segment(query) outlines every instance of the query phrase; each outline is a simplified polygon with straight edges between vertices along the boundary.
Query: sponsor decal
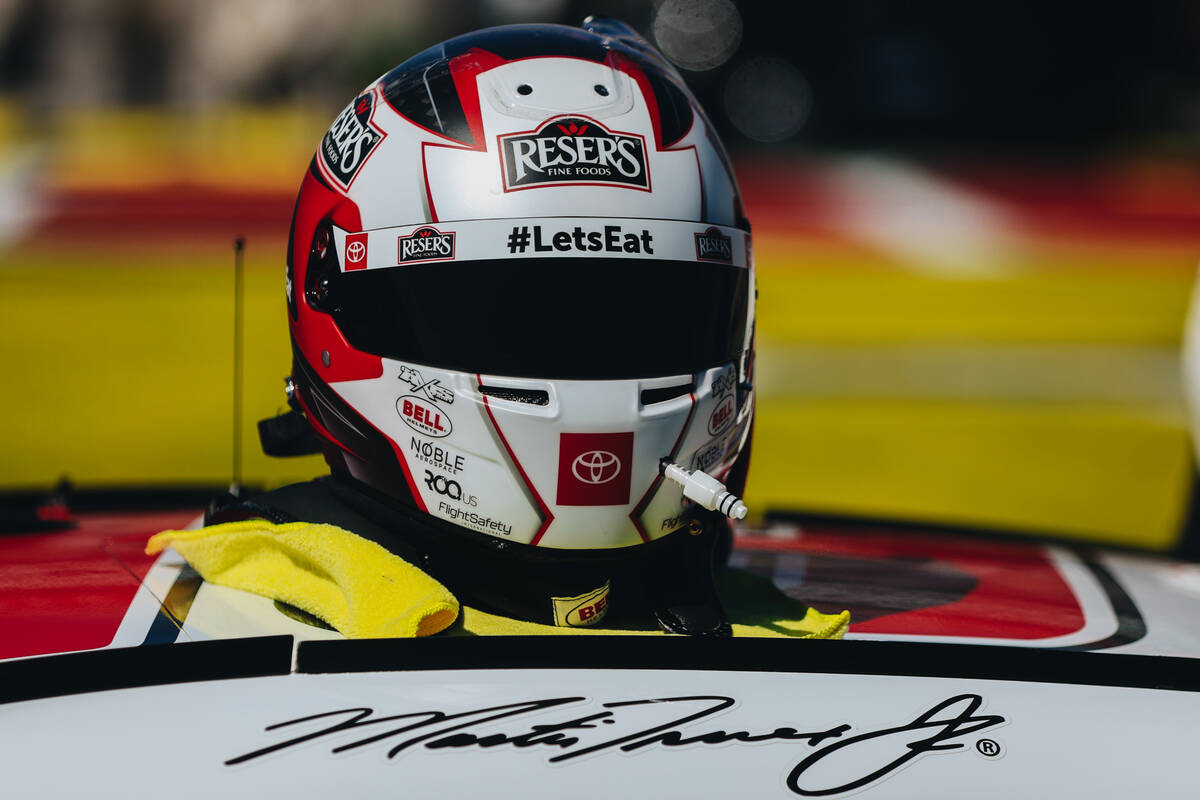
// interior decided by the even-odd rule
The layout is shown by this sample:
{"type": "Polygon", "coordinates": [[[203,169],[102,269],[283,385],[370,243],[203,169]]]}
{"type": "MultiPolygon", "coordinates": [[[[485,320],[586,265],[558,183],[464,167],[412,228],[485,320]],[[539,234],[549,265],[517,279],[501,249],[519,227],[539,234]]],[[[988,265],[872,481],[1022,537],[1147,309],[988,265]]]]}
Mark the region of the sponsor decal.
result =
{"type": "Polygon", "coordinates": [[[708,472],[709,468],[720,462],[724,451],[725,443],[724,439],[718,439],[703,447],[698,450],[693,458],[691,468],[693,470],[699,470],[708,472]]]}
{"type": "Polygon", "coordinates": [[[450,434],[453,428],[452,423],[444,410],[422,398],[411,395],[399,397],[396,403],[397,410],[405,424],[417,432],[435,438],[441,438],[450,434]]]}
{"type": "Polygon", "coordinates": [[[348,190],[361,167],[386,135],[372,123],[375,99],[373,92],[366,92],[358,97],[339,115],[323,138],[319,150],[320,158],[327,177],[331,178],[342,190],[348,190]]]}
{"type": "Polygon", "coordinates": [[[733,259],[731,237],[722,233],[717,227],[709,227],[703,233],[694,233],[697,260],[731,264],[733,259]]]}
{"type": "Polygon", "coordinates": [[[398,236],[398,264],[418,262],[453,260],[455,253],[455,233],[451,231],[443,233],[430,226],[426,226],[413,231],[409,236],[398,236]]]}
{"type": "Polygon", "coordinates": [[[439,379],[425,380],[418,369],[402,364],[398,375],[399,379],[410,384],[414,393],[421,392],[431,401],[449,404],[454,403],[455,393],[449,388],[441,385],[439,379]]]}
{"type": "Polygon", "coordinates": [[[719,403],[710,416],[708,423],[708,430],[710,435],[717,435],[729,427],[735,417],[736,407],[733,396],[726,396],[719,403]]]}
{"type": "Polygon", "coordinates": [[[558,472],[557,504],[565,506],[623,505],[629,502],[633,445],[633,432],[618,433],[561,433],[558,472]]]}
{"type": "MultiPolygon", "coordinates": [[[[540,751],[549,765],[567,765],[602,755],[638,753],[643,758],[660,758],[674,748],[713,748],[710,758],[730,757],[738,765],[737,747],[787,742],[790,747],[777,750],[783,760],[779,770],[759,769],[745,775],[746,794],[758,794],[768,787],[751,786],[756,781],[780,781],[794,795],[829,797],[847,796],[876,785],[932,753],[940,765],[955,753],[974,753],[997,764],[1005,749],[999,740],[979,734],[1009,722],[1003,715],[982,712],[986,701],[980,694],[960,693],[935,703],[894,725],[871,726],[825,718],[815,725],[793,720],[760,727],[744,726],[734,721],[746,702],[727,695],[629,697],[605,701],[579,695],[499,702],[474,709],[425,707],[376,709],[357,701],[350,707],[317,712],[307,707],[302,715],[269,724],[264,730],[279,737],[275,742],[228,758],[223,764],[231,768],[288,750],[312,759],[314,741],[323,740],[331,756],[366,747],[376,747],[378,757],[390,760],[418,748],[463,758],[508,747],[527,753],[540,751]]],[[[899,787],[891,796],[925,796],[899,787]]],[[[630,765],[627,758],[612,761],[613,769],[630,765]]],[[[669,775],[670,759],[661,768],[669,775]]],[[[647,764],[639,759],[639,774],[647,764]]]]}
{"type": "Polygon", "coordinates": [[[682,513],[677,516],[667,518],[663,520],[660,526],[660,533],[665,533],[672,532],[687,525],[690,521],[689,517],[682,513]]]}
{"type": "Polygon", "coordinates": [[[649,190],[650,184],[644,137],[610,130],[594,120],[578,117],[566,116],[548,120],[538,130],[498,136],[504,191],[547,186],[579,184],[599,184],[649,190]]]}
{"type": "Polygon", "coordinates": [[[551,597],[555,625],[562,627],[588,627],[598,624],[606,615],[610,583],[606,582],[602,587],[575,597],[551,597]]]}
{"type": "Polygon", "coordinates": [[[454,453],[446,448],[429,441],[414,436],[410,437],[409,450],[417,460],[441,470],[451,475],[457,475],[465,469],[466,460],[465,456],[454,453]]]}
{"type": "Polygon", "coordinates": [[[348,234],[345,241],[344,266],[345,271],[359,270],[367,267],[368,242],[368,233],[348,234]]]}
{"type": "Polygon", "coordinates": [[[559,231],[543,234],[543,225],[513,226],[507,240],[509,254],[520,254],[531,250],[536,253],[545,252],[590,252],[654,254],[653,237],[649,230],[643,229],[637,232],[627,232],[619,225],[605,225],[602,230],[586,230],[576,225],[572,231],[559,231]]]}
{"type": "Polygon", "coordinates": [[[443,501],[438,502],[438,512],[447,518],[466,527],[470,527],[485,533],[512,536],[512,525],[489,517],[485,517],[477,512],[457,507],[443,501]]]}
{"type": "Polygon", "coordinates": [[[429,470],[424,470],[425,474],[424,483],[430,490],[454,500],[462,502],[465,506],[474,507],[478,505],[477,498],[473,495],[465,494],[459,482],[440,474],[435,474],[429,470]]]}
{"type": "Polygon", "coordinates": [[[734,369],[730,368],[714,377],[712,383],[712,393],[714,397],[721,397],[732,392],[736,382],[734,369]]]}

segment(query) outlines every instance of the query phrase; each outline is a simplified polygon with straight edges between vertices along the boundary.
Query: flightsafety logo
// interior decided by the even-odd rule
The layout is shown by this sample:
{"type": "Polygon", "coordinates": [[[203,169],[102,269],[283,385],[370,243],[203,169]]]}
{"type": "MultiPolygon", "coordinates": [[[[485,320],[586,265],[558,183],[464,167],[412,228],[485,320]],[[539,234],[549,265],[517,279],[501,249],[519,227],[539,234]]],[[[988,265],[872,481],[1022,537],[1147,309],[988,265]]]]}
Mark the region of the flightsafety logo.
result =
{"type": "Polygon", "coordinates": [[[610,185],[649,190],[650,184],[644,138],[639,135],[610,131],[594,120],[578,117],[559,117],[546,122],[538,130],[507,135],[498,137],[505,191],[557,185],[610,185]]]}

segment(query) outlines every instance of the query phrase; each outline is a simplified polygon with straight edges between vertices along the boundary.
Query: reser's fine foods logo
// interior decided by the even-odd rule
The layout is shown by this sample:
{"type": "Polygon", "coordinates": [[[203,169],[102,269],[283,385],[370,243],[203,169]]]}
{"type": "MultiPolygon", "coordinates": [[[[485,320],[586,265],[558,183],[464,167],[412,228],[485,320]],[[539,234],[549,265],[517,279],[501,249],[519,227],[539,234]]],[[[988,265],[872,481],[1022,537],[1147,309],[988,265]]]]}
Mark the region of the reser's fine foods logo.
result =
{"type": "Polygon", "coordinates": [[[604,184],[649,190],[650,186],[644,138],[639,135],[610,131],[596,121],[577,117],[559,117],[548,121],[534,131],[499,136],[504,185],[505,191],[545,186],[571,184],[604,184]]]}

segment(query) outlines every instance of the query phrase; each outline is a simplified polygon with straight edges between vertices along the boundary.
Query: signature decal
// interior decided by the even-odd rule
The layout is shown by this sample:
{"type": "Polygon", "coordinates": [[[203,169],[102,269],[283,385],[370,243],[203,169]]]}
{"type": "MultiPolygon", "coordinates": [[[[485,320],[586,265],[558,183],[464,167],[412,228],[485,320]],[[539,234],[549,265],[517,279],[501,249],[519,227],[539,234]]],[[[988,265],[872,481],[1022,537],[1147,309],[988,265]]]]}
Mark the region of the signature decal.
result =
{"type": "Polygon", "coordinates": [[[805,797],[828,797],[854,791],[877,782],[925,754],[968,750],[977,744],[964,738],[1007,721],[1002,716],[979,713],[984,699],[976,694],[960,694],[938,703],[906,724],[874,730],[857,731],[847,722],[818,731],[804,731],[788,726],[760,732],[718,729],[699,732],[682,728],[735,706],[733,697],[707,695],[635,699],[603,703],[599,711],[552,722],[531,723],[511,732],[497,732],[490,723],[532,715],[587,702],[588,698],[577,696],[523,701],[458,712],[434,710],[380,715],[371,707],[351,707],[290,719],[267,726],[265,731],[283,731],[312,723],[324,726],[226,760],[231,767],[323,738],[338,740],[329,752],[336,754],[374,745],[386,746],[386,758],[393,759],[411,748],[471,751],[505,746],[520,749],[539,747],[552,749],[548,763],[560,763],[608,750],[632,752],[651,747],[713,746],[731,743],[798,742],[804,747],[786,779],[788,790],[805,797]],[[603,729],[639,707],[653,711],[672,708],[670,720],[606,739],[603,729]]]}

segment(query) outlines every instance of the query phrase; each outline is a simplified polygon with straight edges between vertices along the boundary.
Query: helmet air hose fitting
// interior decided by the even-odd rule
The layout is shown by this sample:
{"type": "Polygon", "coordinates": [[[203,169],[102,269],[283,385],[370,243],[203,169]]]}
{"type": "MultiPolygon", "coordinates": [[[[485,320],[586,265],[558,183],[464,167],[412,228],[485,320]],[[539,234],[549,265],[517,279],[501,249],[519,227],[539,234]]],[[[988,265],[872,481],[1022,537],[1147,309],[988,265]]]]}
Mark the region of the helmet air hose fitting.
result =
{"type": "Polygon", "coordinates": [[[748,509],[742,500],[728,491],[724,484],[701,470],[689,471],[664,459],[660,461],[660,472],[666,478],[680,485],[684,495],[708,510],[717,510],[732,519],[742,520],[747,516],[748,509]]]}

